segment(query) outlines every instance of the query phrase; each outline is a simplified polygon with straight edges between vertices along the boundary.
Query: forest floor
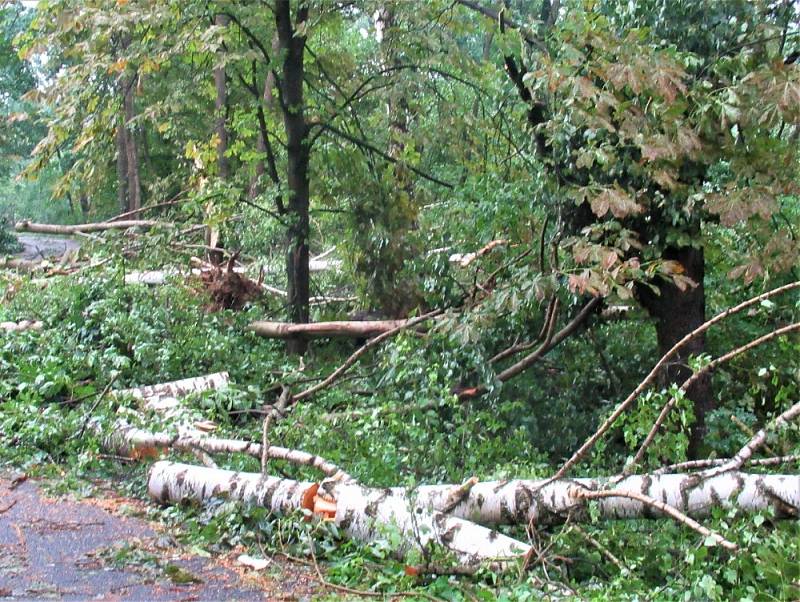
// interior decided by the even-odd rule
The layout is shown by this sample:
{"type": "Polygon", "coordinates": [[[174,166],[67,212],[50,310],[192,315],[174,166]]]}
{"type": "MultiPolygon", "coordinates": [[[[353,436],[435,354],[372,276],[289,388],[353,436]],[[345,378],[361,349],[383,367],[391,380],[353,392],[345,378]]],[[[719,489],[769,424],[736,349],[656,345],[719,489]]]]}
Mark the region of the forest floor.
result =
{"type": "Polygon", "coordinates": [[[183,549],[164,528],[136,516],[144,514],[144,502],[122,497],[110,490],[102,489],[102,497],[77,500],[65,497],[49,498],[42,489],[47,483],[27,479],[24,474],[0,472],[0,600],[56,599],[61,600],[146,600],[156,602],[219,600],[307,600],[320,591],[312,568],[274,556],[265,570],[256,572],[237,563],[238,552],[234,550],[220,557],[206,558],[183,549]]]}
{"type": "Polygon", "coordinates": [[[69,250],[79,248],[81,244],[72,238],[38,234],[24,233],[20,233],[16,236],[24,248],[18,255],[25,259],[39,259],[54,256],[60,257],[69,250]]]}

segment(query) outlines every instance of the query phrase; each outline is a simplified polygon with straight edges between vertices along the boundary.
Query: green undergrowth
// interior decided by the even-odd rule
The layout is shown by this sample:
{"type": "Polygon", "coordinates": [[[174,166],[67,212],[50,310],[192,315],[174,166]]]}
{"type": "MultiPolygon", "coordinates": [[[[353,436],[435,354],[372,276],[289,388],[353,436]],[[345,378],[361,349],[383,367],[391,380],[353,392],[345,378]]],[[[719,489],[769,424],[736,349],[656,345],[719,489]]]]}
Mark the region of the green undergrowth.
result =
{"type": "MultiPolygon", "coordinates": [[[[114,483],[128,495],[146,499],[146,463],[124,463],[103,454],[94,428],[107,429],[132,400],[97,397],[106,387],[125,388],[228,370],[233,383],[228,389],[193,396],[187,401],[197,416],[217,422],[217,435],[260,440],[262,404],[274,401],[283,383],[297,392],[327,374],[355,349],[350,343],[318,342],[301,364],[284,353],[283,344],[254,336],[244,328],[252,320],[280,316],[281,308],[267,299],[238,311],[207,312],[208,300],[196,285],[175,282],[162,287],[124,286],[122,270],[114,267],[88,274],[39,282],[10,275],[0,276],[0,320],[42,319],[45,328],[0,337],[0,463],[46,477],[54,491],[96,496],[95,482],[114,483]]],[[[457,336],[443,332],[403,335],[363,359],[346,378],[314,398],[300,403],[270,430],[270,442],[323,455],[369,485],[381,486],[462,481],[473,475],[486,479],[546,477],[640,378],[652,359],[652,331],[601,326],[589,337],[569,341],[529,375],[505,389],[494,383],[490,394],[472,403],[458,403],[452,392],[453,383],[495,382],[486,362],[487,341],[466,345],[457,336]]],[[[533,542],[538,554],[526,571],[498,573],[487,570],[474,576],[406,575],[406,566],[424,560],[413,555],[400,560],[391,555],[398,536],[389,529],[382,539],[364,547],[345,540],[333,525],[293,516],[278,518],[259,508],[244,508],[221,499],[204,506],[149,507],[149,516],[162,522],[181,543],[205,555],[244,545],[252,555],[277,553],[319,560],[329,582],[387,594],[411,589],[420,596],[456,600],[537,600],[542,598],[698,600],[788,600],[800,597],[800,523],[774,520],[769,514],[736,516],[719,509],[707,524],[744,547],[735,556],[706,545],[696,533],[670,521],[593,522],[588,525],[506,530],[509,534],[533,542]]],[[[784,339],[773,352],[719,374],[740,401],[724,409],[752,426],[776,407],[797,399],[797,344],[784,339]]],[[[651,393],[582,469],[581,474],[612,474],[645,432],[666,394],[651,393]]],[[[692,409],[680,403],[673,419],[653,447],[652,464],[684,460],[686,447],[685,426],[692,409]]],[[[731,454],[747,437],[721,425],[727,419],[720,410],[709,441],[710,454],[731,454]]],[[[315,472],[273,461],[270,470],[298,478],[319,479],[315,472]]],[[[258,472],[260,464],[250,457],[218,458],[228,468],[258,472]]],[[[770,442],[781,454],[798,451],[789,436],[770,442]]],[[[153,414],[142,423],[152,429],[168,428],[153,414]]]]}

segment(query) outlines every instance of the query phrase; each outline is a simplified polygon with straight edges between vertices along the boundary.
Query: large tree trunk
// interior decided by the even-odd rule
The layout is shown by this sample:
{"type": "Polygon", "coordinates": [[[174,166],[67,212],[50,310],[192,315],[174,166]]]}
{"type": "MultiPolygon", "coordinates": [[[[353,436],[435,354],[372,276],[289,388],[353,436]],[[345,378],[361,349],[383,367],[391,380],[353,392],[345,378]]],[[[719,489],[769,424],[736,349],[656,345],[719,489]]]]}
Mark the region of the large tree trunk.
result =
{"type": "MultiPolygon", "coordinates": [[[[213,73],[216,94],[215,103],[215,113],[216,117],[215,132],[218,138],[217,151],[217,160],[219,176],[223,179],[228,179],[230,172],[230,166],[228,158],[226,155],[228,148],[228,131],[226,126],[227,108],[227,91],[226,70],[224,66],[218,66],[214,68],[213,73]]],[[[215,25],[221,28],[227,27],[229,20],[228,16],[219,13],[215,18],[215,25]]]]}
{"type": "MultiPolygon", "coordinates": [[[[230,164],[227,154],[229,143],[229,137],[226,123],[228,106],[227,85],[227,78],[225,66],[216,66],[213,70],[213,76],[216,94],[215,103],[215,133],[217,137],[217,159],[218,175],[220,179],[227,180],[230,175],[230,164]]],[[[211,250],[217,248],[224,248],[219,228],[215,226],[208,226],[205,235],[205,245],[210,248],[207,252],[207,259],[214,265],[220,265],[224,258],[222,251],[211,250]]],[[[228,27],[229,17],[223,14],[217,14],[215,18],[215,25],[221,28],[228,27]]],[[[213,207],[213,201],[210,201],[206,211],[210,211],[213,207]]],[[[218,56],[217,61],[222,57],[218,56]]]]}
{"type": "Polygon", "coordinates": [[[133,210],[141,208],[141,192],[139,160],[136,138],[132,123],[136,115],[134,99],[137,74],[133,73],[129,80],[124,81],[124,95],[123,99],[125,116],[125,133],[127,180],[128,205],[127,210],[133,210]]]}
{"type": "MultiPolygon", "coordinates": [[[[117,153],[116,167],[117,171],[117,201],[120,212],[126,212],[129,210],[128,195],[128,177],[127,154],[127,132],[126,134],[124,111],[120,117],[120,122],[116,130],[115,141],[117,153]]],[[[124,89],[121,94],[124,96],[124,89]]]]}
{"type": "MultiPolygon", "coordinates": [[[[689,474],[635,475],[616,483],[601,479],[566,479],[549,483],[521,480],[421,486],[410,491],[403,487],[371,488],[352,481],[327,479],[320,484],[278,478],[256,473],[246,473],[161,461],[151,468],[148,486],[151,496],[163,503],[206,499],[218,496],[266,507],[274,512],[283,514],[303,508],[330,519],[352,538],[367,542],[381,536],[387,526],[395,526],[403,536],[397,551],[402,552],[415,544],[424,549],[433,540],[456,553],[462,563],[523,557],[530,547],[489,529],[499,524],[541,525],[593,519],[586,500],[595,492],[605,494],[595,501],[594,514],[605,520],[622,519],[663,518],[673,509],[692,517],[707,517],[714,507],[733,507],[743,511],[774,510],[776,517],[794,518],[800,506],[800,478],[794,475],[765,475],[731,472],[705,479],[689,474]]],[[[733,545],[714,534],[715,541],[734,549],[733,545]]]]}
{"type": "Polygon", "coordinates": [[[357,243],[364,251],[357,265],[359,272],[370,275],[367,282],[368,295],[386,316],[402,317],[420,303],[413,283],[402,278],[404,264],[415,253],[407,233],[414,228],[418,212],[414,196],[414,184],[406,160],[411,111],[409,106],[408,87],[402,78],[403,69],[399,69],[406,61],[402,55],[395,0],[385,0],[375,15],[376,36],[379,42],[382,67],[389,72],[395,68],[397,80],[387,91],[385,99],[388,121],[388,134],[387,155],[393,159],[391,184],[384,187],[383,196],[378,202],[365,198],[356,209],[356,225],[357,243]],[[371,223],[378,224],[378,231],[385,234],[381,239],[375,239],[371,223]]]}
{"type": "MultiPolygon", "coordinates": [[[[655,319],[659,354],[664,356],[679,340],[705,322],[704,255],[702,247],[667,248],[663,255],[664,259],[680,262],[684,269],[684,275],[692,279],[697,285],[682,290],[670,281],[659,285],[659,295],[644,287],[639,288],[639,297],[642,304],[655,319]]],[[[694,402],[695,421],[690,435],[689,458],[699,458],[706,431],[705,416],[714,406],[710,375],[706,374],[688,389],[686,396],[694,402]]],[[[661,385],[668,386],[674,383],[681,384],[691,376],[692,372],[688,365],[689,356],[702,354],[705,349],[705,333],[693,339],[681,348],[662,374],[661,385]]]]}
{"type": "MultiPolygon", "coordinates": [[[[274,71],[270,69],[266,75],[263,95],[257,107],[257,116],[259,127],[259,131],[257,143],[257,151],[264,156],[257,161],[255,168],[255,173],[250,183],[249,192],[250,200],[255,198],[262,193],[262,178],[267,172],[274,185],[279,186],[280,182],[275,157],[269,139],[264,108],[271,109],[275,107],[274,91],[276,83],[274,71]]],[[[280,52],[279,41],[277,35],[274,35],[272,41],[272,52],[276,57],[280,52]]],[[[285,211],[279,194],[276,203],[278,212],[282,214],[285,211]]]]}
{"type": "MultiPolygon", "coordinates": [[[[303,29],[307,22],[308,8],[304,3],[299,4],[294,26],[292,22],[290,0],[276,0],[275,17],[280,51],[284,58],[282,67],[281,102],[287,142],[287,183],[289,194],[287,209],[289,224],[287,235],[287,290],[291,322],[306,323],[309,319],[309,250],[308,246],[309,230],[309,166],[310,152],[309,129],[305,120],[303,88],[304,84],[304,57],[306,38],[303,29]]],[[[287,348],[290,353],[303,354],[308,346],[305,338],[293,338],[288,341],[287,348]]]]}

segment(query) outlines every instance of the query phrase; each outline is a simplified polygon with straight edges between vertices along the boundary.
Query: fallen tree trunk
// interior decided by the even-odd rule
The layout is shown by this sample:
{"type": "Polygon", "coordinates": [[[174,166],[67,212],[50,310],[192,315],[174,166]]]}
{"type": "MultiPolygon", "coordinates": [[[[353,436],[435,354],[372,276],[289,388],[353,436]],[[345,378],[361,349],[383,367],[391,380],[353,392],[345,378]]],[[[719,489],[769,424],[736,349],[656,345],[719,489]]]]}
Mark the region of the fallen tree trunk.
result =
{"type": "Polygon", "coordinates": [[[14,269],[19,271],[28,272],[32,272],[42,264],[42,259],[36,259],[10,258],[0,258],[0,268],[14,269]]]}
{"type": "Polygon", "coordinates": [[[20,332],[30,330],[40,330],[44,327],[42,321],[23,320],[19,322],[12,322],[8,321],[4,322],[0,322],[0,331],[7,332],[20,332]]]}
{"type": "MultiPolygon", "coordinates": [[[[224,454],[240,453],[259,459],[263,456],[261,443],[212,437],[201,431],[194,428],[179,428],[177,434],[162,432],[152,432],[121,423],[103,440],[103,447],[109,452],[128,457],[154,457],[163,450],[172,449],[179,451],[188,451],[199,450],[209,454],[224,454]]],[[[329,479],[340,482],[355,482],[354,478],[336,465],[322,457],[304,451],[269,445],[265,453],[268,459],[281,460],[300,466],[305,466],[317,469],[329,479]]]]}
{"type": "Polygon", "coordinates": [[[702,481],[697,475],[678,474],[633,476],[615,484],[599,479],[571,479],[553,482],[541,487],[542,481],[485,482],[450,485],[422,486],[410,491],[403,488],[370,488],[356,483],[327,480],[321,484],[165,462],[157,462],[151,471],[148,486],[151,495],[162,502],[179,502],[186,499],[199,500],[222,496],[265,507],[280,513],[303,508],[332,520],[351,537],[360,541],[369,541],[379,536],[388,524],[399,528],[406,546],[416,543],[424,547],[435,541],[456,553],[462,563],[469,564],[524,555],[531,549],[527,545],[496,533],[485,527],[503,524],[538,525],[569,520],[589,520],[587,499],[594,499],[600,517],[608,519],[673,517],[702,532],[710,533],[716,542],[734,550],[736,545],[701,527],[686,516],[706,517],[714,507],[726,506],[745,511],[759,511],[774,508],[777,517],[796,517],[800,506],[800,476],[730,473],[702,481]]]}
{"type": "Polygon", "coordinates": [[[269,338],[287,339],[299,336],[310,337],[337,337],[370,338],[390,331],[406,324],[409,320],[374,320],[372,321],[337,321],[297,324],[280,322],[260,321],[251,323],[247,328],[257,334],[269,338]]]}
{"type": "MultiPolygon", "coordinates": [[[[743,511],[759,511],[774,508],[778,517],[797,517],[800,510],[800,475],[766,475],[732,472],[705,479],[696,474],[633,475],[617,482],[610,479],[565,479],[551,482],[531,480],[477,482],[453,509],[452,513],[488,525],[511,524],[549,524],[563,522],[568,516],[572,520],[585,520],[589,519],[587,507],[576,498],[577,490],[617,492],[618,496],[598,500],[596,507],[600,517],[608,519],[661,518],[664,514],[642,502],[624,497],[625,493],[631,492],[661,501],[689,516],[700,518],[707,516],[714,507],[734,507],[743,511]]],[[[453,485],[423,486],[417,490],[418,499],[440,508],[453,485]]]]}
{"type": "Polygon", "coordinates": [[[15,226],[15,231],[23,231],[39,233],[58,234],[62,234],[66,235],[78,233],[85,233],[110,230],[113,229],[126,229],[134,227],[149,228],[159,225],[166,225],[161,222],[150,220],[124,220],[113,222],[93,223],[70,225],[44,224],[32,222],[26,221],[18,222],[15,226]]]}
{"type": "MultiPolygon", "coordinates": [[[[327,498],[338,501],[345,487],[351,486],[363,490],[358,494],[351,492],[344,497],[371,496],[373,491],[379,491],[382,498],[415,499],[414,503],[489,526],[521,524],[551,524],[563,522],[568,514],[572,520],[587,520],[586,506],[576,498],[576,489],[592,492],[608,491],[619,495],[597,501],[599,516],[606,519],[658,518],[666,515],[640,501],[623,497],[629,492],[658,500],[692,517],[701,518],[708,515],[713,507],[728,506],[744,511],[759,511],[773,508],[777,517],[797,517],[800,513],[800,475],[767,475],[733,472],[703,478],[702,473],[633,475],[625,478],[605,479],[576,478],[549,482],[545,480],[473,481],[454,502],[453,496],[459,485],[423,485],[410,492],[404,488],[386,488],[378,490],[363,487],[338,467],[318,456],[297,450],[270,446],[269,457],[317,468],[329,478],[319,486],[327,498]]],[[[209,437],[197,432],[185,434],[152,433],[132,427],[122,427],[108,439],[116,451],[153,447],[181,449],[200,449],[209,453],[244,453],[257,458],[261,457],[261,445],[257,443],[209,437]]]]}
{"type": "Polygon", "coordinates": [[[145,408],[159,411],[163,411],[171,409],[178,405],[179,400],[187,395],[213,389],[221,389],[227,387],[230,382],[230,378],[228,372],[221,372],[208,375],[184,379],[176,381],[122,390],[117,390],[112,393],[117,397],[126,396],[131,396],[143,401],[145,408]]]}
{"type": "Polygon", "coordinates": [[[169,278],[182,275],[179,271],[150,270],[152,271],[132,272],[125,274],[124,281],[126,285],[139,284],[151,286],[160,286],[166,284],[169,278]]]}
{"type": "Polygon", "coordinates": [[[348,536],[359,541],[370,541],[382,535],[387,527],[395,527],[403,536],[403,546],[395,552],[402,553],[413,546],[428,550],[432,543],[436,543],[455,553],[461,563],[469,565],[488,561],[493,562],[524,557],[530,550],[530,546],[484,527],[422,506],[409,503],[409,499],[385,494],[384,490],[353,486],[342,490],[334,504],[317,495],[319,487],[316,483],[279,478],[253,473],[244,473],[162,461],[154,464],[149,474],[148,489],[151,496],[162,503],[175,503],[185,500],[202,501],[211,497],[221,496],[270,509],[273,513],[284,514],[303,509],[333,520],[348,536]]]}

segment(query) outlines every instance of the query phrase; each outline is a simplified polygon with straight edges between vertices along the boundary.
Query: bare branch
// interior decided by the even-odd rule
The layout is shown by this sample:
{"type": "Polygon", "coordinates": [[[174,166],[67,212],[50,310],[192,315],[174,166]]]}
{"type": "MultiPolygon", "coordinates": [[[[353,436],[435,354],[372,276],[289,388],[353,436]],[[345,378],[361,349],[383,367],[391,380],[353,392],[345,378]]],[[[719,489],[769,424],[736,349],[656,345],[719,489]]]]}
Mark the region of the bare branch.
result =
{"type": "MultiPolygon", "coordinates": [[[[762,336],[721,356],[696,372],[683,383],[679,390],[684,393],[702,376],[714,370],[722,364],[758,346],[784,334],[800,329],[800,323],[795,323],[762,336]]],[[[634,457],[622,473],[629,474],[632,470],[642,459],[646,450],[652,442],[668,414],[677,403],[678,397],[674,395],[663,407],[657,419],[634,457]]]]}
{"type": "Polygon", "coordinates": [[[619,418],[638,397],[655,379],[661,369],[686,343],[704,332],[720,321],[749,307],[771,297],[800,287],[800,281],[796,281],[754,297],[722,312],[685,336],[672,347],[656,364],[645,378],[624,401],[620,403],[594,434],[590,436],[578,450],[562,466],[547,482],[551,482],[561,478],[576,464],[582,459],[601,437],[603,437],[619,418]]]}
{"type": "Polygon", "coordinates": [[[580,499],[596,499],[614,497],[623,497],[635,500],[652,507],[660,511],[701,534],[706,538],[710,538],[717,544],[730,551],[738,551],[737,546],[717,533],[708,529],[695,520],[670,505],[638,492],[618,490],[591,491],[576,486],[572,492],[573,497],[580,499]]]}

